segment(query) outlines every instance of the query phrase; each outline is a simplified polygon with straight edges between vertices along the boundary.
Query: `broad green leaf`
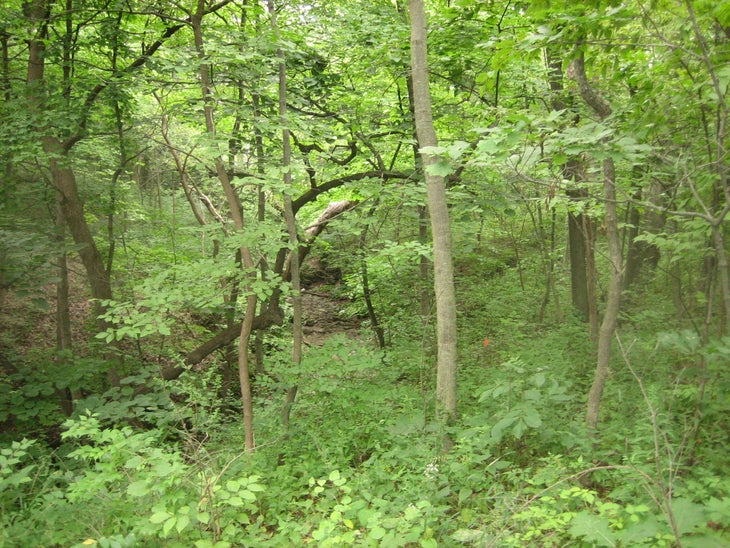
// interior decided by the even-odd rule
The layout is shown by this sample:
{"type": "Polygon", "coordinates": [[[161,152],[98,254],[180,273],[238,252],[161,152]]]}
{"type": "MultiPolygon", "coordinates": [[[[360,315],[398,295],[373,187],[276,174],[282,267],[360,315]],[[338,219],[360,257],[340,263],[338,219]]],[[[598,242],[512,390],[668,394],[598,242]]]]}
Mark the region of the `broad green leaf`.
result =
{"type": "Polygon", "coordinates": [[[170,513],[166,511],[160,511],[151,515],[149,519],[153,523],[158,524],[163,522],[171,517],[170,513]]]}
{"type": "Polygon", "coordinates": [[[704,506],[685,498],[678,498],[671,501],[672,507],[676,520],[679,531],[683,534],[691,533],[704,526],[706,522],[706,512],[704,506]]]}
{"type": "Polygon", "coordinates": [[[127,488],[127,493],[132,496],[139,497],[143,496],[148,494],[150,490],[148,483],[144,480],[140,480],[129,484],[127,488]]]}
{"type": "Polygon", "coordinates": [[[435,163],[426,166],[426,170],[428,174],[439,177],[445,177],[453,172],[453,167],[447,160],[439,159],[439,161],[435,163]]]}
{"type": "Polygon", "coordinates": [[[166,520],[163,526],[162,531],[162,532],[164,536],[168,535],[173,528],[176,524],[178,519],[177,516],[172,516],[166,520]]]}
{"type": "Polygon", "coordinates": [[[574,537],[580,538],[594,546],[607,546],[612,547],[616,545],[616,535],[612,532],[606,519],[584,511],[577,514],[571,522],[569,533],[574,537]]]}
{"type": "Polygon", "coordinates": [[[386,529],[380,526],[374,526],[376,527],[371,528],[369,532],[368,531],[368,536],[373,539],[378,540],[383,538],[387,532],[386,529]]]}
{"type": "Polygon", "coordinates": [[[238,491],[238,493],[241,498],[248,501],[252,502],[256,500],[256,494],[251,491],[247,489],[243,489],[238,491]]]}
{"type": "Polygon", "coordinates": [[[243,499],[239,496],[232,496],[226,501],[226,505],[227,504],[234,507],[240,507],[244,505],[244,503],[243,499]]]}
{"type": "Polygon", "coordinates": [[[542,421],[538,411],[531,407],[527,407],[525,411],[523,418],[527,426],[534,428],[540,428],[542,425],[542,421]]]}
{"type": "Polygon", "coordinates": [[[190,519],[188,515],[179,515],[175,527],[178,533],[182,532],[188,525],[190,523],[190,519]]]}

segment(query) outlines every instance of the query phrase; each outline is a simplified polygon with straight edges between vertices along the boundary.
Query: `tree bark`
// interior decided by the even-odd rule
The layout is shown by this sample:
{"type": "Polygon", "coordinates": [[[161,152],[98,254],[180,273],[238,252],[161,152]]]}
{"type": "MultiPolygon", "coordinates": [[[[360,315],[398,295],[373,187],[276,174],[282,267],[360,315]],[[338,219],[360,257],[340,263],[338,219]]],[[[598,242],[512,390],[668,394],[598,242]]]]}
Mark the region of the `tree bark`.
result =
{"type": "MultiPolygon", "coordinates": [[[[242,399],[245,450],[251,453],[255,448],[255,440],[253,428],[253,403],[251,391],[248,348],[257,306],[257,297],[248,287],[244,316],[241,326],[238,351],[239,380],[242,399]]],[[[205,0],[198,0],[196,12],[191,16],[191,22],[196,50],[200,59],[199,72],[206,130],[211,135],[216,135],[213,98],[211,92],[210,67],[205,61],[205,55],[202,31],[202,19],[205,12],[205,0]]],[[[232,185],[222,157],[218,155],[215,159],[216,173],[223,189],[236,230],[241,231],[244,227],[243,213],[239,199],[232,185]]],[[[249,248],[243,244],[240,248],[241,265],[247,276],[256,276],[255,265],[249,248]]]]}
{"type": "MultiPolygon", "coordinates": [[[[610,272],[608,291],[603,319],[600,326],[598,338],[597,363],[591,388],[589,392],[586,419],[589,430],[593,431],[597,429],[601,399],[609,373],[612,343],[618,320],[622,287],[623,268],[622,253],[618,225],[615,172],[614,161],[608,157],[603,163],[603,185],[605,214],[604,221],[609,252],[610,272]]],[[[574,69],[580,93],[585,102],[603,120],[611,114],[611,106],[590,85],[585,72],[584,55],[582,50],[574,62],[574,69]]]]}
{"type": "MultiPolygon", "coordinates": [[[[431,270],[428,258],[422,255],[419,259],[419,284],[418,288],[419,310],[420,315],[425,325],[428,323],[432,307],[431,298],[428,288],[428,283],[431,270]]],[[[414,125],[414,136],[413,155],[415,168],[417,172],[422,172],[423,168],[420,161],[417,132],[415,129],[415,109],[413,85],[413,78],[410,73],[407,78],[408,106],[414,125]]],[[[428,228],[429,224],[428,211],[427,207],[419,205],[417,208],[418,218],[418,242],[426,246],[429,239],[428,228]]]]}
{"type": "MultiPolygon", "coordinates": [[[[587,255],[591,247],[587,241],[588,235],[584,229],[591,221],[587,215],[569,210],[567,215],[568,243],[568,255],[570,262],[571,286],[571,299],[574,308],[583,321],[589,321],[591,310],[587,263],[589,262],[587,255]]],[[[563,59],[554,52],[552,47],[547,47],[546,52],[546,61],[551,97],[550,104],[552,109],[558,111],[564,110],[568,107],[563,81],[564,77],[562,65],[563,59]]],[[[580,159],[574,157],[569,159],[562,168],[562,177],[567,180],[581,182],[585,180],[585,169],[580,159]]],[[[569,189],[566,195],[573,201],[582,201],[587,197],[585,191],[569,189]]],[[[577,123],[579,117],[575,115],[572,123],[577,123]]]]}
{"type": "MultiPolygon", "coordinates": [[[[44,151],[48,156],[53,185],[60,194],[59,204],[73,240],[79,247],[79,255],[88,275],[92,296],[99,300],[109,300],[112,296],[110,280],[101,255],[98,250],[84,215],[83,205],[79,195],[75,174],[70,166],[67,147],[59,140],[50,134],[49,128],[41,128],[48,133],[41,138],[44,151]]],[[[48,24],[51,14],[50,3],[39,0],[29,3],[28,16],[33,27],[37,29],[36,35],[28,41],[28,61],[27,78],[29,109],[40,116],[45,106],[43,100],[45,81],[45,45],[48,35],[48,24]]]]}
{"type": "MultiPolygon", "coordinates": [[[[291,137],[287,117],[287,84],[286,59],[283,49],[277,46],[277,55],[279,59],[278,70],[278,83],[279,115],[282,126],[282,159],[284,191],[284,214],[290,245],[288,264],[291,277],[293,320],[292,362],[297,367],[301,362],[303,337],[302,306],[298,235],[291,194],[292,180],[290,168],[291,158],[291,137]]],[[[289,387],[286,400],[282,412],[283,425],[288,428],[290,417],[290,413],[298,390],[296,385],[289,387]]],[[[271,26],[276,38],[280,39],[277,21],[275,0],[268,0],[267,5],[271,20],[271,26]]]]}
{"type": "MultiPolygon", "coordinates": [[[[65,244],[65,224],[60,204],[60,195],[57,194],[56,240],[59,246],[58,263],[57,267],[58,279],[56,286],[56,361],[59,368],[63,369],[71,366],[70,357],[73,350],[71,325],[69,287],[67,255],[65,244]]],[[[68,387],[57,389],[62,410],[67,417],[72,415],[74,408],[74,395],[68,387]]]]}
{"type": "Polygon", "coordinates": [[[416,128],[423,161],[433,242],[434,266],[434,285],[437,319],[437,356],[436,409],[438,419],[445,422],[454,419],[456,415],[457,350],[456,309],[454,281],[451,248],[451,233],[444,178],[433,174],[429,168],[439,162],[439,157],[428,151],[428,147],[436,147],[438,143],[433,122],[427,58],[427,45],[426,16],[423,0],[409,0],[409,10],[411,21],[411,68],[413,83],[416,128]]]}

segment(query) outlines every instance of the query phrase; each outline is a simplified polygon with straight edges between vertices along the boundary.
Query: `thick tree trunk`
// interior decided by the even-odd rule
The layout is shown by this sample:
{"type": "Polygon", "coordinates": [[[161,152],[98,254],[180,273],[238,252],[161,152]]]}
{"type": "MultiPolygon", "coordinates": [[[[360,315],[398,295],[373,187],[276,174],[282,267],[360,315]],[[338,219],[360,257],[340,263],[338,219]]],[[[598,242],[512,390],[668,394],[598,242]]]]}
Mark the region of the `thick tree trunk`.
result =
{"type": "MultiPolygon", "coordinates": [[[[83,206],[78,191],[75,175],[72,169],[64,164],[69,160],[64,153],[61,160],[53,157],[50,162],[51,173],[53,183],[60,195],[60,206],[63,212],[70,233],[75,243],[79,248],[78,253],[87,273],[88,279],[90,285],[92,297],[99,300],[110,300],[112,296],[110,278],[104,264],[103,258],[96,245],[90,229],[85,218],[83,206]]],[[[49,153],[54,155],[60,152],[55,147],[50,147],[49,153]]]]}
{"type": "Polygon", "coordinates": [[[427,58],[426,31],[426,18],[423,0],[409,0],[409,9],[411,20],[411,65],[413,84],[416,128],[423,161],[432,231],[434,260],[434,284],[437,318],[437,343],[438,347],[436,397],[437,415],[440,420],[447,421],[456,417],[457,343],[455,293],[451,249],[450,223],[444,179],[431,173],[428,167],[438,163],[439,157],[422,149],[438,145],[432,117],[431,101],[427,58]]]}
{"type": "MultiPolygon", "coordinates": [[[[74,242],[79,248],[79,255],[88,275],[92,296],[99,300],[110,300],[112,296],[109,276],[85,218],[82,201],[79,195],[75,174],[71,167],[67,148],[56,138],[49,134],[42,138],[44,152],[49,156],[49,163],[53,184],[60,196],[59,204],[74,242]]],[[[28,16],[32,23],[32,28],[37,28],[37,33],[28,43],[28,66],[27,75],[29,110],[40,115],[44,107],[43,100],[43,89],[45,85],[45,45],[48,33],[47,27],[50,16],[51,3],[38,0],[28,5],[28,16]]]]}

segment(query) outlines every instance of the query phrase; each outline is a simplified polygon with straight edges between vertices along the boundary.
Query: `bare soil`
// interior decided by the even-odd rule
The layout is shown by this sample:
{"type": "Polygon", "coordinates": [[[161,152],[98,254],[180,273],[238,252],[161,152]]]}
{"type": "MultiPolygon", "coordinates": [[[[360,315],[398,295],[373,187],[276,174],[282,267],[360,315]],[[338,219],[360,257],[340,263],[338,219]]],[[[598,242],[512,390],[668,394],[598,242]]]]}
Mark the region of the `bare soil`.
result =
{"type": "Polygon", "coordinates": [[[348,315],[345,311],[349,301],[345,299],[334,297],[324,286],[303,290],[302,295],[303,323],[304,342],[311,345],[321,345],[330,335],[343,333],[354,338],[358,338],[362,319],[357,317],[348,315]]]}

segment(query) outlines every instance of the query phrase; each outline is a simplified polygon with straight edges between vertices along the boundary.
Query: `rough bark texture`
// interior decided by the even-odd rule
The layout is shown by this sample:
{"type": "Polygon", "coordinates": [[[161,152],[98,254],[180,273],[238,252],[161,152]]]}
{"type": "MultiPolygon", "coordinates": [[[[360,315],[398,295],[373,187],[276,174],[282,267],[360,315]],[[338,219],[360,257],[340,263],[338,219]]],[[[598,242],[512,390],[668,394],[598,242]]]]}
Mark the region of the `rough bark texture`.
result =
{"type": "MultiPolygon", "coordinates": [[[[443,420],[448,420],[456,416],[456,372],[457,360],[455,295],[451,249],[451,233],[444,178],[429,173],[429,166],[438,162],[439,158],[433,154],[422,152],[424,171],[426,181],[433,242],[434,264],[434,284],[437,318],[437,342],[438,348],[436,398],[438,417],[443,420]]],[[[437,139],[433,123],[427,59],[426,33],[426,18],[423,0],[409,0],[409,9],[411,20],[411,61],[416,127],[420,149],[437,146],[437,139]]]]}

